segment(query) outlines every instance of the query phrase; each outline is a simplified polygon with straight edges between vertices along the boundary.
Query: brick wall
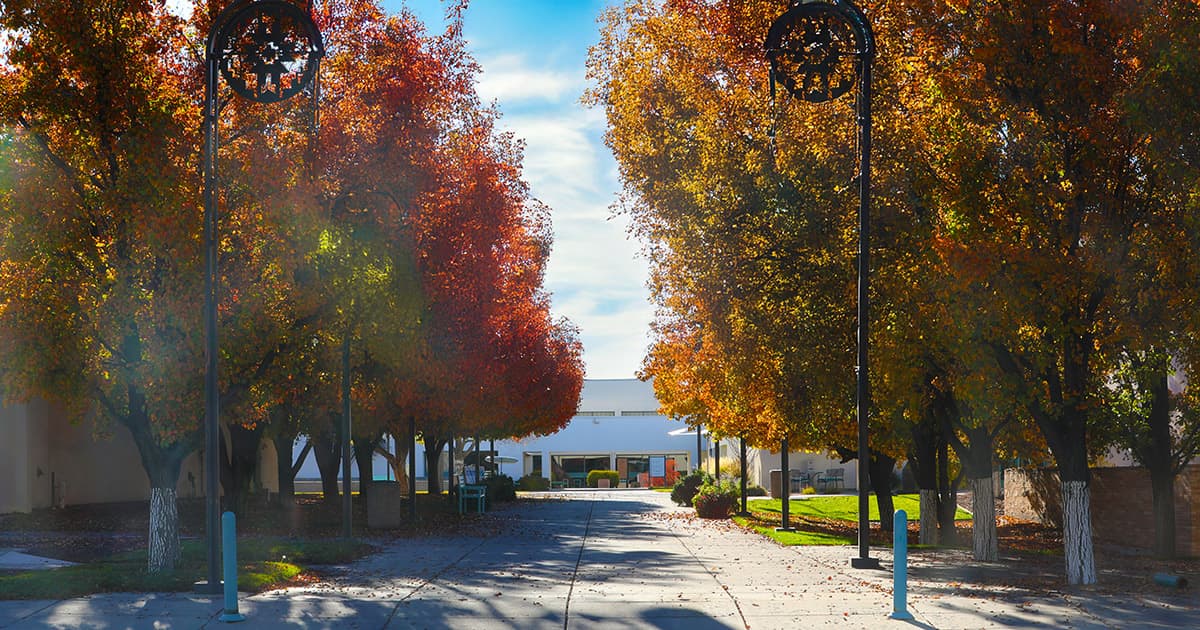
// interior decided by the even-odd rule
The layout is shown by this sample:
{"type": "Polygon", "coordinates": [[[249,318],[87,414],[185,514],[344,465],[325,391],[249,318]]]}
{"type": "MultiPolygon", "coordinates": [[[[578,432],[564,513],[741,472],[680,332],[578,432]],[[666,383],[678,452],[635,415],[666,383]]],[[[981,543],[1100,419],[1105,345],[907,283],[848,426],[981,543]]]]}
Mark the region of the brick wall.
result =
{"type": "MultiPolygon", "coordinates": [[[[1153,503],[1149,472],[1141,467],[1093,468],[1090,497],[1094,539],[1149,549],[1154,545],[1153,503]]],[[[1004,514],[1014,518],[1039,522],[1062,527],[1060,486],[1057,472],[1051,469],[1005,469],[1004,514]]],[[[1177,552],[1182,555],[1200,555],[1200,501],[1193,501],[1193,488],[1200,489],[1200,465],[1190,465],[1178,476],[1175,484],[1177,552]]]]}

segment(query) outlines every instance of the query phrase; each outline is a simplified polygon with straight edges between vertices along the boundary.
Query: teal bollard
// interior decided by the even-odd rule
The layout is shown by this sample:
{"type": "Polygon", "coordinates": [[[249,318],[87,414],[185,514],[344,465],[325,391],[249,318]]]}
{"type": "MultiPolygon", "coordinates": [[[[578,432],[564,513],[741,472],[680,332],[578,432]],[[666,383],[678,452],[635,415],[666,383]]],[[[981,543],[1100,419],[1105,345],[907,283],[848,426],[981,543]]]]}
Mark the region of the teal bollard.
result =
{"type": "Polygon", "coordinates": [[[894,542],[893,546],[894,564],[893,570],[894,582],[893,592],[894,594],[893,611],[888,617],[899,620],[914,620],[913,615],[906,610],[907,590],[907,513],[903,510],[896,510],[894,518],[894,542]]]}
{"type": "Polygon", "coordinates": [[[222,554],[224,593],[224,611],[219,620],[226,623],[232,623],[244,621],[245,617],[238,612],[237,590],[236,532],[236,518],[234,513],[226,511],[222,516],[222,554]]]}

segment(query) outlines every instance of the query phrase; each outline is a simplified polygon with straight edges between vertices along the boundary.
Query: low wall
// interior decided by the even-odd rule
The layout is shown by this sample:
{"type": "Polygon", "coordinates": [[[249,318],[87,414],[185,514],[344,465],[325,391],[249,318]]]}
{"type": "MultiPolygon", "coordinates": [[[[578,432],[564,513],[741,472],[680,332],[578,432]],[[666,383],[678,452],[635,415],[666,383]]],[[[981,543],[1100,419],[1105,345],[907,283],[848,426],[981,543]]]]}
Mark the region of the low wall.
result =
{"type": "MultiPolygon", "coordinates": [[[[1135,547],[1151,549],[1154,543],[1154,527],[1152,491],[1148,469],[1141,467],[1092,468],[1091,494],[1090,499],[1094,539],[1135,547]]],[[[1004,471],[1004,512],[1006,516],[1062,527],[1061,494],[1058,472],[1052,469],[1013,469],[1004,471]]],[[[1193,488],[1200,488],[1200,465],[1190,465],[1178,476],[1175,483],[1176,533],[1176,550],[1181,555],[1200,555],[1200,503],[1193,502],[1193,488]]]]}

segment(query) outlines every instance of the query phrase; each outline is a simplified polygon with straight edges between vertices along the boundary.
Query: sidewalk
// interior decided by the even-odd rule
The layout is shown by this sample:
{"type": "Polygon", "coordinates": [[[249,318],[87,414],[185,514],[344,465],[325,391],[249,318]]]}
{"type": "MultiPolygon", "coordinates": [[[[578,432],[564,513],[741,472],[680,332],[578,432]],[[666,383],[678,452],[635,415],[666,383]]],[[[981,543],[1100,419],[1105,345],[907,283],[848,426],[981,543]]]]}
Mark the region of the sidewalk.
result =
{"type": "MultiPolygon", "coordinates": [[[[565,492],[553,494],[557,499],[526,501],[483,516],[478,530],[496,532],[488,537],[445,537],[391,542],[382,552],[344,569],[331,582],[240,598],[240,610],[249,628],[686,628],[690,630],[733,628],[972,628],[1001,627],[1088,628],[1200,628],[1200,612],[1191,593],[1119,596],[1083,589],[979,588],[972,578],[1005,575],[1006,565],[978,566],[922,557],[910,567],[909,606],[915,622],[889,620],[892,607],[890,550],[872,549],[886,570],[864,571],[849,568],[853,547],[783,548],[726,522],[701,521],[672,506],[666,494],[651,492],[565,492]]],[[[60,601],[0,602],[0,628],[220,628],[221,599],[188,594],[115,594],[60,601]]]]}

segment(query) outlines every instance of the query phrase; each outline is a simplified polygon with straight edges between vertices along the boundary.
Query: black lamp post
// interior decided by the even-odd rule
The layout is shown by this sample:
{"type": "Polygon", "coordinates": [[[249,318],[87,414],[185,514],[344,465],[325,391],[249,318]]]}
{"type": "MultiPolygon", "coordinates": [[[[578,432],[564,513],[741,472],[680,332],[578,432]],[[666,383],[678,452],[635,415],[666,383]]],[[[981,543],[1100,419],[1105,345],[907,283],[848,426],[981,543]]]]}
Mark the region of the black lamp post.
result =
{"type": "Polygon", "coordinates": [[[217,341],[218,240],[217,165],[218,142],[217,121],[221,106],[218,95],[220,77],[240,97],[262,103],[283,101],[301,92],[312,82],[324,50],[321,35],[310,15],[298,6],[282,0],[237,0],[224,8],[214,22],[206,43],[206,86],[204,108],[204,143],[203,148],[204,246],[206,262],[205,293],[206,359],[205,398],[205,462],[207,560],[208,568],[206,592],[221,593],[219,550],[219,479],[218,472],[219,432],[218,346],[217,341]]]}
{"type": "Polygon", "coordinates": [[[878,560],[869,557],[869,534],[867,481],[869,476],[868,464],[869,382],[868,374],[869,308],[869,232],[871,121],[871,70],[875,52],[874,34],[863,11],[847,0],[810,0],[796,4],[772,23],[766,42],[766,53],[771,65],[771,93],[774,100],[776,80],[794,97],[811,102],[823,102],[837,98],[853,89],[856,79],[859,83],[858,114],[860,133],[858,292],[857,398],[859,523],[859,555],[850,562],[854,568],[879,568],[878,560]]]}

